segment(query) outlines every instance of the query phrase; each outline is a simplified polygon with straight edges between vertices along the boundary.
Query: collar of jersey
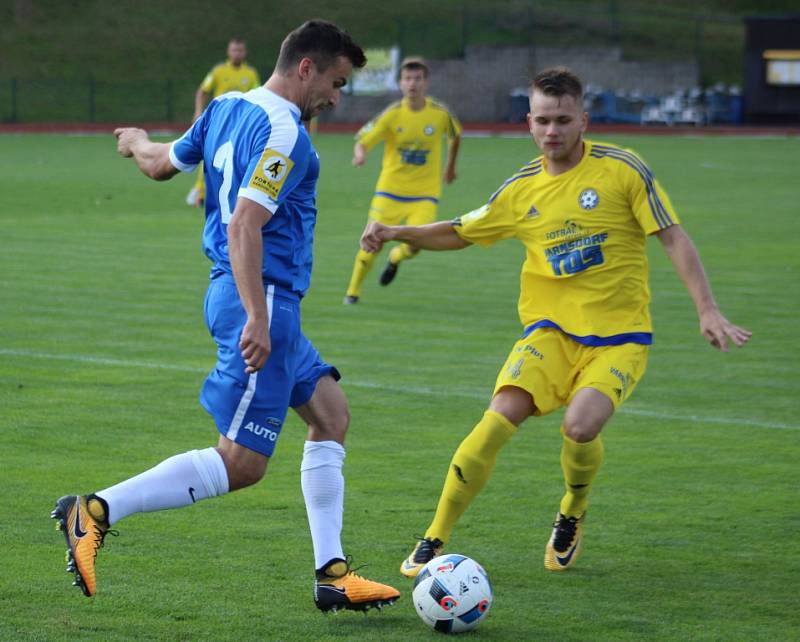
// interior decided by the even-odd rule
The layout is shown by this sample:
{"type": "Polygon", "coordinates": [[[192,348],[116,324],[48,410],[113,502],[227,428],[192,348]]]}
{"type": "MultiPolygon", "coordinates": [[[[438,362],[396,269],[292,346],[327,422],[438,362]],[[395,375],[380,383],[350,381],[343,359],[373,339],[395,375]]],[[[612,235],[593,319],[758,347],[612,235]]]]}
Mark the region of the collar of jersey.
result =
{"type": "Polygon", "coordinates": [[[294,103],[263,86],[251,91],[255,92],[259,92],[273,100],[285,104],[290,110],[294,114],[299,118],[301,113],[299,107],[294,103]]]}
{"type": "Polygon", "coordinates": [[[546,158],[542,155],[543,161],[543,172],[540,174],[550,180],[555,181],[565,179],[563,178],[572,176],[586,161],[591,151],[593,143],[585,138],[583,139],[584,147],[584,152],[578,164],[567,171],[561,174],[555,176],[548,173],[546,166],[547,164],[546,158]]]}

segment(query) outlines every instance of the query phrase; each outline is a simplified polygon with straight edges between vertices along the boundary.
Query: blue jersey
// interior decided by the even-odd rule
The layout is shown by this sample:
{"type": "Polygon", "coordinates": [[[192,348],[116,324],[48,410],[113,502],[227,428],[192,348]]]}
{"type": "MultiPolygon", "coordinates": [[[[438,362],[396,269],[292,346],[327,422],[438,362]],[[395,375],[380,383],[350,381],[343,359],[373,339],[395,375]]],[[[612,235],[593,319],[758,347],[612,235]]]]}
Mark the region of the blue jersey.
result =
{"type": "Polygon", "coordinates": [[[228,251],[227,226],[233,214],[238,196],[258,202],[274,214],[262,230],[264,252],[262,272],[264,281],[299,297],[303,296],[309,287],[312,262],[313,233],[316,220],[316,183],[319,173],[319,158],[304,127],[300,123],[300,111],[298,106],[262,87],[245,93],[231,92],[216,98],[188,131],[170,147],[170,161],[180,171],[192,171],[200,161],[204,161],[206,187],[206,219],[203,236],[203,250],[213,263],[212,274],[232,273],[228,251]]]}

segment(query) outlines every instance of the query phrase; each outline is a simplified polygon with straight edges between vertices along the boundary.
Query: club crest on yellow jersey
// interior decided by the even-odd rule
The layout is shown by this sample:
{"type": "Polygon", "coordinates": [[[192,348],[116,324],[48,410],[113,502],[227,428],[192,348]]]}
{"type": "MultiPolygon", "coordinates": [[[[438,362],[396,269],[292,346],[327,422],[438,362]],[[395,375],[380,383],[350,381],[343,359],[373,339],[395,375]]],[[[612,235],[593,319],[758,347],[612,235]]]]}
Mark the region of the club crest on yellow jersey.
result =
{"type": "Polygon", "coordinates": [[[589,188],[582,191],[579,197],[579,204],[582,209],[589,210],[596,208],[599,203],[599,196],[596,190],[589,188]]]}

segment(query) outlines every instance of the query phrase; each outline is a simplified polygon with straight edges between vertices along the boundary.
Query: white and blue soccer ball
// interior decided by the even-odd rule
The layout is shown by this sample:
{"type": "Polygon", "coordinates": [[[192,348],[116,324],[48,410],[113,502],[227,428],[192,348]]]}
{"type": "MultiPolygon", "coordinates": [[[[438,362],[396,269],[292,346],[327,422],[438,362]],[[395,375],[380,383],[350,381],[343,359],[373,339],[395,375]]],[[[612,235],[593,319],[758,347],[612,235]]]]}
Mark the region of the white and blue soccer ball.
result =
{"type": "Polygon", "coordinates": [[[413,600],[416,611],[422,620],[435,630],[444,633],[460,633],[474,629],[485,617],[491,607],[493,596],[491,581],[483,567],[471,558],[458,554],[446,554],[433,559],[420,571],[414,583],[413,600]]]}

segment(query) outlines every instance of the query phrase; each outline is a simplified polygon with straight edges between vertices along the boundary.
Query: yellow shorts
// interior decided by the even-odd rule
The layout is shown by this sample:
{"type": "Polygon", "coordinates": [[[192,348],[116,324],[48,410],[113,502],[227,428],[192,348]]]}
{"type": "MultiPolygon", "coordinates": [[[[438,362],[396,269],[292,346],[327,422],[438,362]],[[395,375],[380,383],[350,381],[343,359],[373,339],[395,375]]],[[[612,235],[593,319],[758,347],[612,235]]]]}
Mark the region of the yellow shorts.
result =
{"type": "Polygon", "coordinates": [[[370,218],[386,225],[398,225],[404,222],[409,225],[422,225],[435,222],[437,214],[438,204],[429,199],[423,199],[404,201],[397,200],[376,194],[372,199],[369,212],[370,218]]]}
{"type": "Polygon", "coordinates": [[[648,346],[631,343],[614,346],[591,347],[577,342],[553,328],[539,328],[515,344],[497,378],[494,390],[495,395],[503,386],[515,386],[527,391],[532,395],[536,409],[534,414],[538,416],[547,414],[569,403],[579,389],[589,387],[600,391],[610,399],[616,409],[630,396],[646,369],[648,346]]]}

